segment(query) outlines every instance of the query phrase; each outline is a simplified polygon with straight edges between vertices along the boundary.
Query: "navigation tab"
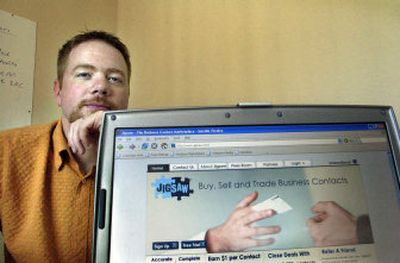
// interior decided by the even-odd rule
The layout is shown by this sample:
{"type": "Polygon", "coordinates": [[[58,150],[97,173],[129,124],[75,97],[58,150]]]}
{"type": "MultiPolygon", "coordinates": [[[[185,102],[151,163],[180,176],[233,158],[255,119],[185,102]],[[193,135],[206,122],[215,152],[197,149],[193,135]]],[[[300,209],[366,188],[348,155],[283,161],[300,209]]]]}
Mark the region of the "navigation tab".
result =
{"type": "Polygon", "coordinates": [[[288,160],[290,161],[285,161],[285,166],[288,167],[300,167],[311,166],[311,161],[307,160],[288,160]]]}
{"type": "Polygon", "coordinates": [[[259,168],[280,168],[284,166],[284,162],[282,161],[263,161],[259,162],[256,162],[256,167],[259,168]]]}
{"type": "Polygon", "coordinates": [[[168,172],[170,171],[169,166],[169,164],[154,164],[156,165],[151,164],[153,165],[148,165],[148,169],[147,172],[168,172]]]}
{"type": "Polygon", "coordinates": [[[186,262],[190,263],[199,262],[204,263],[202,262],[207,262],[206,259],[205,255],[184,255],[177,257],[177,262],[186,262]]]}
{"type": "Polygon", "coordinates": [[[170,171],[189,171],[198,170],[198,165],[196,164],[170,164],[170,171]]]}
{"type": "Polygon", "coordinates": [[[158,262],[174,263],[176,262],[175,257],[171,256],[150,256],[152,257],[147,257],[146,261],[147,263],[158,262]]]}
{"type": "Polygon", "coordinates": [[[226,163],[202,163],[200,164],[199,165],[199,170],[219,170],[228,169],[228,164],[226,163]]]}
{"type": "Polygon", "coordinates": [[[199,164],[199,170],[214,170],[213,164],[211,163],[202,163],[204,164],[199,164]]]}
{"type": "Polygon", "coordinates": [[[256,168],[256,166],[255,162],[238,162],[234,163],[229,163],[228,165],[228,169],[251,169],[256,168]]]}

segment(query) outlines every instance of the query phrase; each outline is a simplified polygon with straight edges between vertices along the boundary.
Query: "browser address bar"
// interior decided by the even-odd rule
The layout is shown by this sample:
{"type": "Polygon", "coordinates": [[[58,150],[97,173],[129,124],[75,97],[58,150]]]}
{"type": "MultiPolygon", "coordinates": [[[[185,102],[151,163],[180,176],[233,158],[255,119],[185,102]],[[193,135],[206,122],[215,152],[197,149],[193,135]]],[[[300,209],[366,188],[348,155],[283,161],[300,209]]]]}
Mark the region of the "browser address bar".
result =
{"type": "Polygon", "coordinates": [[[305,140],[274,140],[252,141],[241,141],[219,142],[206,142],[192,143],[194,142],[188,143],[176,143],[176,148],[207,148],[230,147],[242,147],[273,146],[277,146],[300,145],[304,145],[327,144],[337,144],[339,140],[335,139],[309,139],[305,140]]]}
{"type": "MultiPolygon", "coordinates": [[[[284,140],[269,140],[247,141],[239,141],[217,142],[200,142],[176,143],[175,147],[180,149],[189,148],[208,148],[231,147],[251,147],[274,146],[280,146],[303,145],[318,145],[341,144],[348,144],[346,143],[340,143],[338,138],[334,139],[306,139],[284,140]]],[[[359,143],[377,143],[386,142],[386,138],[382,137],[374,137],[372,138],[360,138],[359,143]]]]}

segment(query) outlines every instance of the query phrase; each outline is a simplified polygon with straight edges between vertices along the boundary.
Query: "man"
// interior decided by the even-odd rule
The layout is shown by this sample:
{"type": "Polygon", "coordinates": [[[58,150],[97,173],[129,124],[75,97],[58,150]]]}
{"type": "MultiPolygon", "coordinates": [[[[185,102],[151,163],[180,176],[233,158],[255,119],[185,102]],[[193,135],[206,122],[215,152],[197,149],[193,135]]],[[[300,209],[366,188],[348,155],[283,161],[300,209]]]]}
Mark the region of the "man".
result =
{"type": "Polygon", "coordinates": [[[124,109],[128,106],[131,65],[127,48],[119,39],[105,32],[92,31],[75,36],[60,49],[58,59],[58,76],[54,84],[54,93],[56,101],[62,112],[60,120],[51,124],[11,130],[0,134],[0,220],[5,243],[6,262],[90,262],[91,258],[94,177],[97,149],[98,132],[101,123],[102,111],[124,109]]]}

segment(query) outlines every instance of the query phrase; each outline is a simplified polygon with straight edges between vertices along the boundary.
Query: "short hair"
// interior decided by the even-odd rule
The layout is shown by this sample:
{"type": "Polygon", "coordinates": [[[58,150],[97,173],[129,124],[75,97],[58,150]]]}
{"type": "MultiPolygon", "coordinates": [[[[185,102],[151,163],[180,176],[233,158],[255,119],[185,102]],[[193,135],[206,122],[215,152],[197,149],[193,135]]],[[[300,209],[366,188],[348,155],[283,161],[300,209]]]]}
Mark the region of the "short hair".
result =
{"type": "Polygon", "coordinates": [[[128,73],[128,84],[130,80],[131,70],[131,66],[130,57],[128,49],[124,43],[117,37],[108,32],[102,31],[88,31],[76,35],[65,43],[61,48],[58,53],[57,66],[57,77],[61,84],[68,59],[71,52],[75,47],[85,42],[99,40],[97,41],[102,41],[110,45],[115,48],[120,52],[124,59],[127,65],[128,73]]]}

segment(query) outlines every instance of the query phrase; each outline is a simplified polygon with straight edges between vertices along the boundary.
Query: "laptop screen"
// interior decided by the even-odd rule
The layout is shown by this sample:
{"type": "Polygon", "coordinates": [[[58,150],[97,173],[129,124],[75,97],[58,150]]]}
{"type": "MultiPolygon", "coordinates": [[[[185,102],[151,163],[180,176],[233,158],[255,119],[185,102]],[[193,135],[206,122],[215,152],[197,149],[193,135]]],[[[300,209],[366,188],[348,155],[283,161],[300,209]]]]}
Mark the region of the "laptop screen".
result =
{"type": "Polygon", "coordinates": [[[398,183],[392,150],[385,122],[365,122],[361,123],[331,123],[248,125],[216,125],[156,127],[116,127],[113,136],[113,174],[110,180],[112,185],[109,223],[101,222],[109,225],[108,262],[267,262],[354,262],[389,262],[393,261],[393,244],[400,242],[400,220],[398,183]]]}

